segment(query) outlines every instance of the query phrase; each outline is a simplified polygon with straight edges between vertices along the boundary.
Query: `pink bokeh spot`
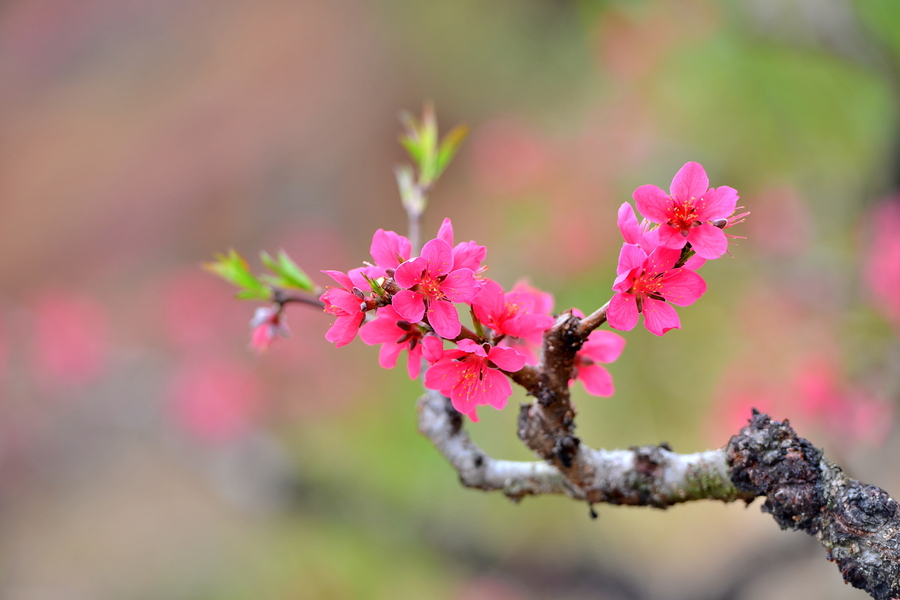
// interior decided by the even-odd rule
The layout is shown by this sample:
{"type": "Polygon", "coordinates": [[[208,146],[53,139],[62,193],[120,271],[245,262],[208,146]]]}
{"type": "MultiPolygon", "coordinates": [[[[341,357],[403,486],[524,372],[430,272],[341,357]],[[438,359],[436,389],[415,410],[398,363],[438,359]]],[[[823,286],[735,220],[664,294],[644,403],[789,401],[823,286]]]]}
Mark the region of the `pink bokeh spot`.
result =
{"type": "Polygon", "coordinates": [[[900,196],[890,199],[874,209],[871,215],[872,229],[865,267],[865,278],[873,297],[873,302],[877,309],[889,319],[896,331],[900,334],[900,235],[896,232],[900,231],[900,196]]]}
{"type": "Polygon", "coordinates": [[[84,385],[99,378],[105,370],[109,351],[110,324],[107,309],[102,303],[85,296],[79,296],[70,292],[47,292],[34,302],[34,343],[32,357],[32,367],[39,381],[63,385],[84,385]]]}
{"type": "Polygon", "coordinates": [[[228,360],[207,359],[186,365],[175,377],[168,392],[168,404],[175,421],[193,435],[205,442],[226,442],[243,436],[253,428],[259,415],[262,392],[260,384],[251,371],[241,363],[228,360]]]}
{"type": "Polygon", "coordinates": [[[598,363],[611,363],[617,360],[623,351],[626,341],[623,337],[613,332],[602,330],[595,330],[590,335],[580,351],[576,354],[574,376],[570,384],[574,381],[581,381],[589,394],[602,397],[608,397],[614,395],[614,387],[612,377],[608,371],[598,363]]]}

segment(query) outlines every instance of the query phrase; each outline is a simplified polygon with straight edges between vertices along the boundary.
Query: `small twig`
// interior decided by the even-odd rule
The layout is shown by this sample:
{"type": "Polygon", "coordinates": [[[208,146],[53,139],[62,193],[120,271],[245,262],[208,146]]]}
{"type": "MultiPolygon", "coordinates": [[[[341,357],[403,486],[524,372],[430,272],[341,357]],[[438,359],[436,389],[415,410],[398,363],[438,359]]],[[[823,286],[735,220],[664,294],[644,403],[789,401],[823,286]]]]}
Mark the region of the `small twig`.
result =
{"type": "Polygon", "coordinates": [[[589,334],[607,321],[607,313],[610,303],[609,301],[591,314],[582,319],[578,329],[578,335],[584,339],[586,339],[589,334]]]}

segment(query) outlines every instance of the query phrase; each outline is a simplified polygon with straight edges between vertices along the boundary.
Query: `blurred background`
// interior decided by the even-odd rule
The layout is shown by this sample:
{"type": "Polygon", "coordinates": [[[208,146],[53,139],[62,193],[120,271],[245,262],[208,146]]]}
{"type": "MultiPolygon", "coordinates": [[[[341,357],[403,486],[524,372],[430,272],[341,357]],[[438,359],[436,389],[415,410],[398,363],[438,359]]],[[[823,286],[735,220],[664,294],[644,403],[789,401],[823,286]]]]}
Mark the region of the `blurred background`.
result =
{"type": "MultiPolygon", "coordinates": [[[[790,421],[852,476],[900,493],[896,415],[900,392],[900,3],[889,0],[550,0],[422,2],[411,0],[80,0],[6,0],[0,10],[0,598],[13,600],[148,599],[706,599],[857,598],[811,537],[781,531],[757,506],[698,503],[665,511],[600,506],[594,521],[583,504],[546,496],[513,505],[502,497],[463,489],[445,460],[414,430],[418,383],[377,367],[377,350],[356,342],[337,351],[322,338],[331,318],[295,305],[287,311],[293,335],[258,357],[247,348],[254,304],[235,300],[232,288],[198,268],[218,251],[285,250],[324,286],[319,269],[349,269],[366,259],[373,230],[406,228],[391,169],[404,160],[396,114],[434,100],[442,129],[465,121],[471,135],[432,196],[423,229],[432,233],[446,215],[453,219],[457,238],[487,245],[490,276],[507,287],[522,277],[555,294],[557,308],[594,309],[609,298],[619,244],[615,209],[645,182],[665,188],[685,161],[702,162],[713,186],[732,185],[751,214],[726,256],[702,269],[710,291],[681,314],[683,328],[658,339],[639,326],[612,371],[618,391],[610,400],[589,397],[578,387],[579,431],[589,446],[611,448],[667,441],[681,453],[723,446],[755,406],[790,421]]],[[[515,437],[516,395],[507,411],[484,410],[471,435],[496,457],[531,459],[515,437]]]]}

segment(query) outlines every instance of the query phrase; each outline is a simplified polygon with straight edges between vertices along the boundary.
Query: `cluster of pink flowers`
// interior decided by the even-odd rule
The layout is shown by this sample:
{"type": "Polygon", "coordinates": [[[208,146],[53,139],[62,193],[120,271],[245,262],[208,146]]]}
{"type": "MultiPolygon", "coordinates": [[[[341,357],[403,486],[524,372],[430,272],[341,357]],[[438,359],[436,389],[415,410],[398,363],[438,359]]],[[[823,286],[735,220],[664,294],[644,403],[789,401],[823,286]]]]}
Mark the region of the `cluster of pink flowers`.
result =
{"type": "Polygon", "coordinates": [[[689,306],[706,292],[706,283],[696,272],[707,260],[719,258],[728,250],[728,237],[723,230],[742,221],[747,213],[735,215],[738,193],[731,187],[710,188],[706,172],[700,164],[690,161],[680,169],[672,181],[669,194],[654,185],[644,185],[635,190],[633,197],[644,220],[639,224],[631,204],[623,203],[618,212],[618,226],[625,241],[619,256],[616,279],[612,289],[616,292],[610,302],[607,315],[609,326],[621,330],[632,330],[642,314],[646,328],[659,337],[672,329],[680,329],[680,319],[672,305],[689,306]]]}
{"type": "MultiPolygon", "coordinates": [[[[455,408],[476,422],[478,405],[503,409],[512,391],[507,375],[537,362],[543,333],[554,325],[552,296],[521,281],[508,291],[484,275],[486,249],[472,241],[454,244],[452,223],[445,219],[435,238],[425,243],[418,256],[412,256],[411,241],[394,232],[379,229],[373,236],[370,252],[374,262],[348,272],[324,271],[337,283],[320,296],[326,311],[336,317],[325,337],[339,347],[360,336],[367,345],[381,344],[380,366],[392,369],[405,349],[409,377],[418,378],[423,364],[428,364],[423,385],[449,396],[455,408]],[[473,330],[463,327],[459,317],[459,308],[472,315],[473,330]]],[[[689,162],[676,175],[669,194],[654,186],[641,186],[633,195],[645,220],[640,224],[629,203],[620,207],[618,222],[624,240],[607,315],[610,326],[622,330],[632,330],[643,313],[646,327],[657,336],[681,325],[672,305],[687,306],[704,294],[707,285],[695,271],[708,259],[717,258],[726,252],[728,242],[723,229],[739,221],[743,215],[734,216],[737,193],[730,187],[711,188],[701,165],[689,162]]],[[[614,390],[610,373],[600,364],[616,361],[626,341],[611,331],[594,331],[576,356],[573,380],[580,380],[591,395],[610,396],[614,390]]],[[[268,328],[259,332],[273,338],[278,324],[262,319],[268,328]]]]}
{"type": "MultiPolygon", "coordinates": [[[[519,371],[526,363],[536,364],[543,333],[554,324],[552,296],[521,281],[509,291],[484,275],[486,248],[472,241],[455,244],[451,220],[445,219],[435,239],[426,242],[418,256],[412,256],[410,240],[392,231],[379,230],[374,234],[370,250],[374,262],[348,272],[325,271],[338,285],[329,287],[321,297],[326,311],[336,317],[325,337],[339,347],[352,341],[357,333],[366,345],[380,344],[379,363],[383,368],[393,368],[404,351],[407,355],[407,370],[411,379],[419,376],[423,365],[428,365],[423,384],[448,396],[456,409],[477,422],[477,406],[488,405],[501,410],[513,392],[507,374],[519,371]],[[457,310],[460,306],[473,317],[474,331],[463,327],[457,310]],[[374,312],[376,318],[366,321],[367,314],[374,312]]],[[[589,393],[605,396],[613,394],[612,376],[599,364],[615,361],[624,346],[624,339],[611,332],[596,332],[579,354],[574,378],[582,381],[589,393]]]]}

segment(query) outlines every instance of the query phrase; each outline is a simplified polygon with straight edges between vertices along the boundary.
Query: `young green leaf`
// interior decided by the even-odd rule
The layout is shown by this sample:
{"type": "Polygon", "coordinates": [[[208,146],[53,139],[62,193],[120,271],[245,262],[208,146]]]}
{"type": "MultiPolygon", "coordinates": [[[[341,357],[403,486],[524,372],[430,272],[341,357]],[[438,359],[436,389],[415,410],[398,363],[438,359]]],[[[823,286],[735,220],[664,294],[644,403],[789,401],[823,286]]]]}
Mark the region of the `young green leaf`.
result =
{"type": "Polygon", "coordinates": [[[243,298],[250,298],[269,299],[270,293],[268,289],[250,270],[246,260],[236,251],[232,248],[227,255],[217,254],[215,262],[204,263],[203,268],[210,272],[215,274],[243,290],[237,296],[243,298]]]}

